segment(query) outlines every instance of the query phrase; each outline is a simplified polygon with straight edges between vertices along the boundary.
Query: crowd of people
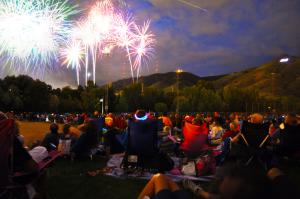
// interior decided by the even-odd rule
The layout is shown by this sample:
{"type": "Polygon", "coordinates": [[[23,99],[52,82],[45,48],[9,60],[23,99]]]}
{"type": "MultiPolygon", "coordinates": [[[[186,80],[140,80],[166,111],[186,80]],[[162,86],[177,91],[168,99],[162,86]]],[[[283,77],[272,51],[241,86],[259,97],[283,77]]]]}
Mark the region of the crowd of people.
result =
{"type": "MultiPolygon", "coordinates": [[[[130,129],[130,124],[134,122],[155,121],[157,138],[155,140],[159,154],[163,153],[165,157],[175,156],[180,158],[182,168],[190,160],[210,156],[201,162],[201,167],[196,164],[196,175],[216,174],[216,167],[221,167],[219,174],[220,183],[218,191],[214,193],[207,192],[191,181],[184,181],[182,186],[201,198],[284,198],[287,191],[298,197],[297,188],[293,186],[279,169],[282,160],[288,159],[292,161],[300,161],[300,146],[298,142],[300,138],[300,116],[293,113],[278,115],[262,115],[258,113],[249,115],[234,113],[222,115],[216,112],[212,114],[169,114],[165,113],[158,115],[152,112],[148,113],[140,109],[135,113],[114,115],[110,113],[102,116],[97,112],[90,114],[70,115],[61,120],[64,123],[61,134],[57,122],[54,118],[49,127],[50,132],[46,134],[43,140],[26,149],[24,145],[24,138],[20,133],[12,114],[0,113],[0,124],[7,125],[12,122],[14,126],[13,139],[12,144],[14,153],[10,154],[8,150],[5,156],[1,156],[8,159],[12,158],[13,172],[28,171],[37,176],[37,164],[31,156],[30,150],[38,146],[42,146],[49,152],[59,150],[73,158],[84,159],[99,154],[109,157],[114,154],[124,153],[128,152],[130,129]],[[257,134],[256,129],[265,131],[257,134]],[[207,170],[208,166],[213,169],[207,170]],[[258,172],[253,175],[254,170],[258,172]]],[[[138,199],[155,198],[189,198],[190,196],[168,177],[161,172],[153,176],[139,196],[138,199]]],[[[45,191],[43,187],[44,176],[39,175],[39,180],[34,181],[34,186],[37,191],[37,196],[41,198],[45,197],[45,191]]],[[[1,128],[0,143],[4,143],[5,128],[1,128]]],[[[1,176],[8,174],[10,169],[8,164],[6,171],[2,171],[1,176]]],[[[6,177],[6,182],[1,180],[1,186],[7,184],[8,180],[6,177]]],[[[159,161],[170,161],[169,157],[159,161]]],[[[47,116],[38,116],[46,120],[47,116]]]]}

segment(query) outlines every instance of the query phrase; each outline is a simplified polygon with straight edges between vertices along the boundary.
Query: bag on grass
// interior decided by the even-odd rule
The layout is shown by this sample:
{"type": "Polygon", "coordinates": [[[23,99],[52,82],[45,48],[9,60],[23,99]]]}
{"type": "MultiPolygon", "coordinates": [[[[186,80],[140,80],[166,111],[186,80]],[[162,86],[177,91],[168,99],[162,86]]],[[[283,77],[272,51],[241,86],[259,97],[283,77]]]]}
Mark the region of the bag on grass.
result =
{"type": "Polygon", "coordinates": [[[210,153],[199,158],[195,161],[196,173],[196,174],[198,177],[201,176],[214,174],[216,170],[216,163],[215,159],[210,153]]]}
{"type": "Polygon", "coordinates": [[[187,164],[183,165],[181,172],[185,175],[194,176],[196,176],[196,168],[195,161],[189,161],[187,164]]]}

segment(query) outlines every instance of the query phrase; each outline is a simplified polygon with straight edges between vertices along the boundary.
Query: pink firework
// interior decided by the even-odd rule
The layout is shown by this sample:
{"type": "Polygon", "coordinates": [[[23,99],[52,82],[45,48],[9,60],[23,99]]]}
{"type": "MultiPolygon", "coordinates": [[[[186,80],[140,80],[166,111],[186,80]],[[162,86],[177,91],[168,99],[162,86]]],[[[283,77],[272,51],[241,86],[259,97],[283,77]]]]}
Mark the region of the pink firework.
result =
{"type": "Polygon", "coordinates": [[[134,81],[134,69],[131,57],[130,48],[130,47],[134,45],[136,38],[133,32],[134,28],[136,25],[132,17],[131,16],[125,17],[119,16],[118,25],[115,30],[115,38],[116,46],[120,47],[125,49],[127,54],[131,72],[133,83],[134,81]]]}
{"type": "Polygon", "coordinates": [[[126,51],[131,72],[133,83],[136,75],[137,79],[138,79],[142,65],[147,65],[154,53],[154,44],[155,42],[154,35],[149,31],[150,21],[145,22],[142,26],[138,26],[135,22],[133,17],[122,10],[122,0],[100,0],[94,4],[88,12],[86,16],[81,19],[73,29],[71,37],[73,41],[79,41],[76,44],[72,43],[63,53],[66,58],[67,56],[67,64],[72,66],[77,69],[78,83],[79,81],[79,74],[80,62],[84,63],[85,69],[85,82],[86,86],[89,78],[93,73],[94,84],[96,80],[96,68],[98,60],[104,55],[112,53],[114,48],[118,47],[126,51]],[[116,7],[114,4],[116,2],[120,5],[116,7]],[[88,70],[92,66],[92,73],[88,70]]]}
{"type": "Polygon", "coordinates": [[[154,46],[155,42],[154,35],[149,30],[150,22],[149,20],[141,27],[140,27],[136,25],[135,28],[135,41],[134,45],[131,46],[132,50],[132,54],[135,59],[133,66],[135,71],[136,69],[137,73],[137,80],[140,74],[140,70],[142,65],[148,65],[150,59],[153,57],[154,53],[154,46]]]}

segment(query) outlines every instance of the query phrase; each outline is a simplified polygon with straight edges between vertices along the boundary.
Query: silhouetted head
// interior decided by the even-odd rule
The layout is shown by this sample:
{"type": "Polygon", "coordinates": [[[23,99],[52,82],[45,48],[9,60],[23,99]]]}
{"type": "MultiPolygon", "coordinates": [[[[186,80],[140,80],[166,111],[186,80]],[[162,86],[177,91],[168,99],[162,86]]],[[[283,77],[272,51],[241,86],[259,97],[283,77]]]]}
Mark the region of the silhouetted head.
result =
{"type": "Polygon", "coordinates": [[[258,171],[251,168],[234,166],[229,166],[224,173],[223,179],[219,187],[221,199],[258,199],[273,198],[275,197],[273,193],[271,181],[267,177],[264,173],[258,171]]]}
{"type": "Polygon", "coordinates": [[[69,132],[69,130],[71,126],[70,124],[65,124],[63,127],[63,132],[64,134],[68,134],[69,132]]]}
{"type": "Polygon", "coordinates": [[[58,128],[59,128],[57,124],[56,123],[53,123],[50,125],[50,129],[51,133],[58,133],[58,128]]]}

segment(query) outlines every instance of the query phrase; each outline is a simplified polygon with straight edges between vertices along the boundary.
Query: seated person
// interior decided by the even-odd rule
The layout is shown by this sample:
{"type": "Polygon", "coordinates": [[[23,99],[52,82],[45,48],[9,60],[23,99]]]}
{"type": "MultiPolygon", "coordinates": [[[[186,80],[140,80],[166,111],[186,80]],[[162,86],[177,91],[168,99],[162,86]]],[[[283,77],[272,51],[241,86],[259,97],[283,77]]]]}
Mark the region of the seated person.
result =
{"type": "Polygon", "coordinates": [[[158,142],[158,128],[159,128],[157,120],[148,118],[148,114],[143,110],[137,110],[134,116],[134,120],[130,121],[128,127],[128,141],[124,161],[124,167],[140,167],[144,169],[152,169],[160,171],[165,171],[173,169],[173,161],[167,155],[163,153],[159,153],[158,142]]]}
{"type": "Polygon", "coordinates": [[[109,157],[110,154],[115,154],[124,152],[124,147],[121,143],[117,136],[121,135],[118,130],[114,125],[114,119],[111,117],[109,116],[105,118],[106,133],[104,135],[104,141],[106,149],[106,153],[109,157]]]}
{"type": "MultiPolygon", "coordinates": [[[[249,123],[256,124],[263,124],[263,119],[264,119],[262,115],[258,113],[254,113],[256,114],[252,114],[249,119],[249,123]]],[[[236,135],[232,140],[232,143],[236,143],[241,142],[242,139],[240,134],[236,135]]]]}
{"type": "Polygon", "coordinates": [[[161,118],[164,126],[168,126],[172,127],[173,125],[171,119],[169,118],[167,113],[166,112],[164,113],[163,114],[160,118],[160,120],[161,118]]]}
{"type": "Polygon", "coordinates": [[[267,147],[270,143],[269,129],[270,123],[263,123],[263,117],[260,113],[255,113],[250,116],[250,122],[244,121],[242,127],[241,132],[231,140],[231,150],[229,155],[232,159],[242,163],[243,161],[247,165],[251,163],[257,165],[263,166],[265,168],[269,164],[270,164],[273,156],[271,151],[267,147]]]}
{"type": "Polygon", "coordinates": [[[73,146],[71,150],[75,155],[76,156],[81,158],[84,157],[89,157],[91,154],[91,150],[97,147],[99,143],[98,134],[98,129],[96,124],[92,121],[88,121],[83,129],[85,130],[78,139],[73,146]]]}
{"type": "Polygon", "coordinates": [[[297,118],[295,114],[288,114],[286,117],[283,125],[281,125],[280,134],[279,139],[280,137],[280,151],[282,155],[294,158],[300,159],[300,147],[299,143],[300,137],[300,126],[297,122],[297,118]]]}
{"type": "Polygon", "coordinates": [[[64,140],[71,140],[71,145],[72,147],[78,138],[77,132],[75,135],[71,130],[71,125],[69,124],[65,124],[63,127],[63,133],[61,134],[59,139],[64,140]]]}
{"type": "Polygon", "coordinates": [[[125,117],[123,115],[119,115],[121,116],[116,117],[114,123],[115,123],[115,127],[122,131],[125,131],[127,127],[127,125],[125,117]]]}
{"type": "MultiPolygon", "coordinates": [[[[10,119],[7,119],[4,113],[0,113],[0,160],[1,164],[0,177],[0,187],[3,187],[10,185],[9,180],[10,170],[14,173],[20,172],[29,174],[21,178],[19,177],[17,178],[13,177],[13,182],[17,182],[17,183],[25,185],[29,183],[34,183],[32,184],[38,192],[36,196],[38,195],[42,197],[46,197],[44,184],[45,180],[45,175],[41,175],[39,172],[38,165],[32,158],[17,137],[19,133],[19,129],[14,120],[10,119]],[[12,144],[13,149],[13,153],[11,155],[10,150],[12,144]],[[11,138],[13,138],[13,142],[10,142],[11,138]]],[[[4,190],[0,188],[0,196],[4,190]]]]}
{"type": "Polygon", "coordinates": [[[70,155],[70,151],[72,147],[76,142],[78,138],[77,134],[75,134],[70,130],[71,126],[72,125],[66,124],[63,127],[63,132],[60,136],[59,140],[58,151],[62,152],[63,155],[70,155]]]}
{"type": "Polygon", "coordinates": [[[231,141],[234,137],[238,135],[240,131],[239,123],[236,121],[234,121],[229,124],[230,129],[226,131],[225,132],[222,137],[221,154],[216,157],[216,158],[218,165],[223,164],[228,156],[230,152],[231,141]]]}
{"type": "Polygon", "coordinates": [[[176,113],[172,119],[172,123],[174,128],[178,129],[176,130],[181,130],[182,128],[182,121],[183,123],[181,116],[178,114],[180,113],[176,113]]]}
{"type": "Polygon", "coordinates": [[[190,156],[195,156],[199,155],[202,151],[207,149],[208,130],[206,122],[198,123],[200,124],[195,125],[189,122],[188,118],[186,117],[185,119],[186,121],[183,127],[183,131],[184,141],[181,145],[180,148],[190,156]]]}
{"type": "Polygon", "coordinates": [[[230,129],[226,131],[225,132],[222,137],[222,140],[224,140],[229,137],[230,138],[234,138],[240,131],[239,123],[235,121],[234,121],[230,123],[229,126],[230,129]]]}
{"type": "Polygon", "coordinates": [[[267,198],[278,199],[283,199],[287,198],[287,193],[294,198],[299,198],[299,192],[294,184],[277,168],[273,168],[268,171],[266,175],[252,168],[243,167],[245,168],[233,166],[228,167],[224,167],[223,172],[219,178],[219,183],[218,190],[214,193],[209,192],[205,191],[202,187],[189,180],[183,180],[183,187],[190,190],[197,196],[204,199],[263,199],[267,198]]]}
{"type": "Polygon", "coordinates": [[[209,133],[209,143],[212,145],[218,145],[222,143],[222,137],[224,133],[224,130],[218,120],[214,121],[211,129],[209,133]]]}
{"type": "Polygon", "coordinates": [[[251,115],[250,118],[250,123],[257,124],[262,124],[264,120],[264,119],[262,115],[258,113],[255,113],[251,115]]]}
{"type": "Polygon", "coordinates": [[[180,189],[178,185],[170,179],[170,178],[163,174],[155,174],[151,179],[146,185],[138,197],[138,199],[153,199],[151,198],[160,199],[185,199],[189,198],[188,194],[184,190],[180,189]]]}
{"type": "Polygon", "coordinates": [[[59,142],[59,136],[60,138],[58,131],[59,128],[57,124],[53,123],[50,126],[50,133],[46,134],[46,135],[43,140],[42,142],[42,146],[46,147],[48,151],[56,150],[58,146],[59,142]]]}
{"type": "Polygon", "coordinates": [[[170,140],[168,136],[171,135],[171,128],[169,126],[165,126],[163,129],[163,131],[159,132],[158,137],[160,142],[159,149],[159,150],[169,154],[170,152],[171,154],[174,150],[174,144],[172,140],[170,140]]]}

